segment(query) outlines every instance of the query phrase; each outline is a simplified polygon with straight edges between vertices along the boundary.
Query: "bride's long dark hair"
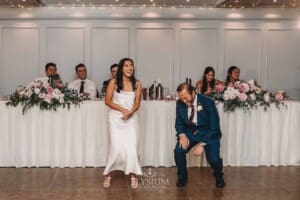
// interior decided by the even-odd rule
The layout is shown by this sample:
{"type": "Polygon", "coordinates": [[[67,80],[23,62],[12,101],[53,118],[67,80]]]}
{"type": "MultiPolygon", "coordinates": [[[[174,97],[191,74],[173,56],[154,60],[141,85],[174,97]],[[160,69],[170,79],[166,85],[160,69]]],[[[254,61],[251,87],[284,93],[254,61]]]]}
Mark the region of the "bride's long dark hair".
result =
{"type": "MultiPolygon", "coordinates": [[[[118,69],[116,77],[117,91],[118,93],[122,90],[124,89],[123,80],[123,68],[126,61],[130,61],[133,65],[134,67],[134,63],[132,59],[128,58],[125,58],[121,59],[118,65],[118,69]]],[[[130,78],[131,84],[132,82],[132,87],[135,92],[136,88],[136,79],[134,75],[135,74],[135,70],[133,68],[133,73],[131,77],[130,78]]]]}

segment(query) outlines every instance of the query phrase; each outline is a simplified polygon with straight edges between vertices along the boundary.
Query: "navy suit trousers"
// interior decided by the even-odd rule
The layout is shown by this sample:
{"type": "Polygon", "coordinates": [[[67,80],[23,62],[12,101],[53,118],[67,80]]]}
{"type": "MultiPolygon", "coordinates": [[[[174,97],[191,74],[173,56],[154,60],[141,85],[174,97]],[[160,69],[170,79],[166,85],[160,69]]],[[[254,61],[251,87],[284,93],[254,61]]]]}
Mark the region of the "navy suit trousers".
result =
{"type": "MultiPolygon", "coordinates": [[[[210,143],[204,146],[206,157],[207,160],[214,172],[214,175],[217,181],[218,180],[223,176],[222,170],[223,168],[223,163],[221,158],[220,157],[220,140],[216,140],[216,141],[210,143]]],[[[179,141],[178,141],[174,150],[175,161],[177,166],[177,174],[179,179],[183,180],[187,180],[187,170],[186,155],[189,151],[194,146],[199,142],[194,140],[193,139],[188,137],[190,142],[189,146],[186,150],[179,146],[179,141]]]]}

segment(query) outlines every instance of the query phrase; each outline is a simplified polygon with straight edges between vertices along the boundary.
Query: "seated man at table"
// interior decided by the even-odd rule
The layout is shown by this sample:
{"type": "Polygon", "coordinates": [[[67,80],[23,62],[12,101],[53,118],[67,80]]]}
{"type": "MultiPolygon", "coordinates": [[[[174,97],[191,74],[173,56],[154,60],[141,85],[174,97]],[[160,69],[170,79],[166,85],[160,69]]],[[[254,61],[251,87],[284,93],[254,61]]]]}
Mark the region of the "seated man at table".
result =
{"type": "Polygon", "coordinates": [[[42,82],[42,84],[48,83],[53,86],[54,85],[59,88],[62,87],[63,87],[62,81],[59,74],[57,72],[57,67],[55,63],[50,62],[45,65],[45,76],[37,78],[34,81],[27,85],[27,87],[32,85],[33,82],[37,82],[38,81],[42,82]]]}
{"type": "Polygon", "coordinates": [[[88,79],[87,78],[87,70],[85,65],[83,64],[78,64],[75,68],[75,69],[78,79],[74,80],[73,82],[69,83],[68,87],[77,91],[79,95],[83,96],[86,99],[96,100],[97,91],[96,84],[92,81],[88,79]]]}
{"type": "Polygon", "coordinates": [[[111,74],[111,78],[103,82],[103,86],[101,90],[101,93],[104,94],[106,93],[106,89],[110,80],[114,78],[116,78],[117,73],[118,69],[118,64],[114,63],[116,64],[111,65],[110,70],[111,74]]]}
{"type": "Polygon", "coordinates": [[[186,185],[188,179],[187,170],[186,155],[193,147],[197,147],[195,151],[201,152],[204,147],[205,150],[207,160],[214,172],[216,183],[216,187],[221,188],[225,187],[225,184],[222,171],[223,167],[222,159],[220,157],[220,146],[221,132],[219,124],[219,116],[214,101],[207,97],[200,94],[196,94],[195,89],[189,83],[183,83],[178,86],[177,91],[179,98],[176,105],[176,117],[175,126],[177,133],[177,138],[178,140],[174,152],[178,178],[177,183],[177,187],[182,187],[186,185]]]}

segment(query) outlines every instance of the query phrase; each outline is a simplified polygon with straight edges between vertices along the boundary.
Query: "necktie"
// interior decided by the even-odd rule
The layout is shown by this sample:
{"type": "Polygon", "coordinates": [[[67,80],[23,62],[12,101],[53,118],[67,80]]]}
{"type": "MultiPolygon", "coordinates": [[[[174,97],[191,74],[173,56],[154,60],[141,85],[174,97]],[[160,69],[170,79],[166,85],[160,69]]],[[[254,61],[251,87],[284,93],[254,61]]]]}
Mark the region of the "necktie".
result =
{"type": "Polygon", "coordinates": [[[81,82],[79,93],[81,94],[84,93],[84,83],[86,82],[82,81],[81,82]]]}
{"type": "Polygon", "coordinates": [[[195,110],[193,103],[191,106],[191,114],[189,118],[190,123],[193,123],[193,121],[195,110]]]}

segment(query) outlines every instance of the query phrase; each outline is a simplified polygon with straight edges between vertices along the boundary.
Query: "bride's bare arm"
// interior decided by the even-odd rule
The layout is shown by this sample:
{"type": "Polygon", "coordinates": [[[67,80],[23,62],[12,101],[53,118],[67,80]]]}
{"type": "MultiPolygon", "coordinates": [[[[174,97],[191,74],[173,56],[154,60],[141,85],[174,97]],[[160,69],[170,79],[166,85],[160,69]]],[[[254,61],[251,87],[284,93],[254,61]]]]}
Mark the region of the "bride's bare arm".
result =
{"type": "Polygon", "coordinates": [[[138,110],[140,106],[142,91],[142,86],[140,82],[141,81],[137,81],[137,84],[136,95],[134,104],[130,112],[132,113],[130,114],[132,114],[138,110]]]}

